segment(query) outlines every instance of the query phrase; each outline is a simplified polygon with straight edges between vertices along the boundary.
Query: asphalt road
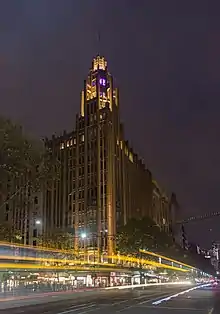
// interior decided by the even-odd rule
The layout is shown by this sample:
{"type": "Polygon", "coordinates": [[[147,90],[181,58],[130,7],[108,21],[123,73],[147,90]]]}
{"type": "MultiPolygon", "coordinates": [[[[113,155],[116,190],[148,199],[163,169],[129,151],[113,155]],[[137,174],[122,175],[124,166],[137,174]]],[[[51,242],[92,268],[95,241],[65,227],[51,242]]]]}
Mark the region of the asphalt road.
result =
{"type": "Polygon", "coordinates": [[[189,314],[193,313],[200,314],[220,314],[220,288],[204,288],[179,294],[179,293],[187,290],[192,287],[184,287],[180,288],[176,287],[153,287],[145,289],[100,291],[99,293],[93,294],[86,294],[82,293],[75,298],[56,301],[55,297],[53,302],[48,300],[45,296],[45,303],[22,306],[15,303],[13,308],[9,309],[0,310],[0,314],[38,314],[85,314],[89,313],[94,314],[112,314],[116,313],[135,314],[189,314]]]}

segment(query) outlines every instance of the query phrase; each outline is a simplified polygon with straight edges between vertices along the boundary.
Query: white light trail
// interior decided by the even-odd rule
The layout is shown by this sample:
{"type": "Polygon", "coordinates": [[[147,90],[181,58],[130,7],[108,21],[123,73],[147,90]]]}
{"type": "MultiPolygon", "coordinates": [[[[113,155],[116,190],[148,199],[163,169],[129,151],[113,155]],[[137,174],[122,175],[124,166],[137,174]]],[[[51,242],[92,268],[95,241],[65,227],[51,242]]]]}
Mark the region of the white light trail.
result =
{"type": "Polygon", "coordinates": [[[156,301],[152,303],[154,305],[158,305],[162,303],[163,302],[165,302],[177,297],[186,293],[188,293],[194,290],[205,287],[212,285],[209,283],[210,284],[205,284],[201,285],[185,290],[181,292],[167,297],[156,301]]]}
{"type": "Polygon", "coordinates": [[[121,289],[119,290],[123,289],[136,288],[142,287],[157,286],[174,285],[192,285],[193,283],[189,281],[183,281],[181,282],[173,282],[157,283],[141,284],[131,285],[111,287],[106,287],[105,290],[116,289],[121,289]]]}

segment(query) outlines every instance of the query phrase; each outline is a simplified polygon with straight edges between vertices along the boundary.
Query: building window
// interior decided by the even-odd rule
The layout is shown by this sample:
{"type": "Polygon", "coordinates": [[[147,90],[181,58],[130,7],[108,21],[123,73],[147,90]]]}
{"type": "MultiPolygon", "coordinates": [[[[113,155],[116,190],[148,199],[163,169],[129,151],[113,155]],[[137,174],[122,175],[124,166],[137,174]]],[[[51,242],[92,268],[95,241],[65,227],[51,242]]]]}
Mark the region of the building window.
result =
{"type": "Polygon", "coordinates": [[[37,229],[34,229],[33,232],[33,237],[37,237],[37,229]]]}
{"type": "Polygon", "coordinates": [[[128,150],[126,146],[125,149],[125,153],[128,157],[128,150]]]}
{"type": "Polygon", "coordinates": [[[130,151],[129,155],[129,159],[133,164],[133,155],[130,151]]]}

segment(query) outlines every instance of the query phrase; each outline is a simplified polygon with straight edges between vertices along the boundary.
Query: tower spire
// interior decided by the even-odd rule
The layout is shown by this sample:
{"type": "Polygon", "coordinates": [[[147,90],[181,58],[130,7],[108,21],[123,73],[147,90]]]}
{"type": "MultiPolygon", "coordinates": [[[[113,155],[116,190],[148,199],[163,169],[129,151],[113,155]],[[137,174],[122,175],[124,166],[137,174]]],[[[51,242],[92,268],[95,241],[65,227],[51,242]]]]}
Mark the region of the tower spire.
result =
{"type": "Polygon", "coordinates": [[[100,69],[105,70],[107,66],[107,63],[105,59],[101,53],[100,51],[101,49],[101,34],[99,28],[96,34],[97,47],[96,49],[97,51],[96,56],[93,60],[93,71],[97,71],[95,70],[100,69]]]}
{"type": "Polygon", "coordinates": [[[97,51],[98,53],[96,54],[100,55],[100,49],[101,35],[99,30],[98,29],[97,36],[97,51]]]}
{"type": "Polygon", "coordinates": [[[100,50],[101,46],[101,35],[99,30],[98,29],[96,36],[96,42],[97,48],[96,46],[97,52],[96,56],[101,56],[101,51],[100,53],[101,48],[100,50]]]}

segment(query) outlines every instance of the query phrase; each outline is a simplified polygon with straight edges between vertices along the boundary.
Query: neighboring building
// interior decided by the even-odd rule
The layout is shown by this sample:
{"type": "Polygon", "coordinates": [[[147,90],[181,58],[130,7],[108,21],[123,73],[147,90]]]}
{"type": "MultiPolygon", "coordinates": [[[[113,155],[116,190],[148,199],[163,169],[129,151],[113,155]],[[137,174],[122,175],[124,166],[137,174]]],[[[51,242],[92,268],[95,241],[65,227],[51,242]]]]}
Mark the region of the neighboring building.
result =
{"type": "Polygon", "coordinates": [[[11,229],[13,235],[13,230],[18,230],[22,238],[16,239],[19,243],[37,246],[37,240],[42,232],[42,203],[43,199],[42,197],[42,193],[33,193],[30,187],[26,184],[27,180],[24,176],[23,178],[11,180],[8,180],[7,186],[6,193],[4,197],[1,202],[2,204],[0,221],[1,219],[1,224],[7,224],[11,229]]]}
{"type": "Polygon", "coordinates": [[[34,192],[36,193],[32,193],[31,204],[30,202],[29,221],[29,244],[34,246],[38,245],[38,242],[41,242],[42,233],[43,229],[43,222],[42,218],[43,214],[43,193],[41,192],[34,192]]]}
{"type": "Polygon", "coordinates": [[[158,184],[154,179],[152,182],[153,189],[152,187],[152,197],[151,216],[152,218],[158,226],[162,229],[167,232],[169,232],[170,228],[171,219],[170,210],[170,203],[169,199],[165,193],[166,192],[162,191],[158,184]]]}
{"type": "Polygon", "coordinates": [[[120,105],[118,89],[114,88],[113,79],[107,68],[107,63],[103,57],[97,56],[93,61],[92,67],[84,84],[84,88],[81,94],[81,112],[76,118],[76,129],[69,133],[64,132],[62,136],[57,137],[53,136],[51,140],[45,140],[46,144],[61,162],[60,179],[55,181],[44,193],[44,215],[43,229],[45,233],[52,233],[54,229],[60,228],[64,231],[74,231],[75,249],[90,248],[98,248],[101,252],[106,251],[110,255],[114,252],[115,244],[115,237],[118,227],[125,224],[131,217],[138,217],[151,216],[160,227],[164,226],[167,231],[170,219],[168,198],[162,193],[158,189],[152,181],[151,173],[134,152],[124,137],[123,127],[120,121],[119,110],[120,105]],[[159,203],[152,210],[152,198],[159,203]]]}
{"type": "Polygon", "coordinates": [[[212,243],[212,249],[210,250],[211,262],[211,263],[214,267],[217,273],[218,271],[218,274],[220,270],[219,266],[220,252],[220,242],[219,242],[216,241],[212,243]]]}
{"type": "Polygon", "coordinates": [[[175,193],[172,193],[170,199],[169,203],[170,221],[170,233],[172,234],[174,242],[181,246],[185,248],[188,244],[187,236],[185,232],[184,225],[183,227],[181,223],[177,223],[179,214],[180,214],[180,207],[175,193]]]}

